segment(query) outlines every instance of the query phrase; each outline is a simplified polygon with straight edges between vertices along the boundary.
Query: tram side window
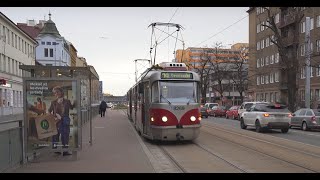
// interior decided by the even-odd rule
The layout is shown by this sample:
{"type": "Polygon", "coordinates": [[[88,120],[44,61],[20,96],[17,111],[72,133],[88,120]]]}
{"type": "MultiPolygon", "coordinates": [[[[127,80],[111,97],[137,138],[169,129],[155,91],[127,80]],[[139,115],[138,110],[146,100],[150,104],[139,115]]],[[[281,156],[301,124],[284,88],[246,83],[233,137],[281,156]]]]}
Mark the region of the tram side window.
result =
{"type": "Polygon", "coordinates": [[[159,93],[158,82],[154,82],[156,83],[153,83],[152,88],[152,102],[159,103],[159,93]]]}

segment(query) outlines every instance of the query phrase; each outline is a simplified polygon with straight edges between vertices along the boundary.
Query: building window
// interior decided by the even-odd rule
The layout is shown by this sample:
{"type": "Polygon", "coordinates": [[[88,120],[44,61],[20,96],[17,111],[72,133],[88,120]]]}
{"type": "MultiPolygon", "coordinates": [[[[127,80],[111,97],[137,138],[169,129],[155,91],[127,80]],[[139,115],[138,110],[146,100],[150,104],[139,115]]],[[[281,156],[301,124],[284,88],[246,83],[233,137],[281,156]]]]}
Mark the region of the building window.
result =
{"type": "Polygon", "coordinates": [[[316,26],[319,27],[320,27],[320,15],[318,15],[316,21],[316,26]]]}
{"type": "Polygon", "coordinates": [[[300,70],[300,78],[303,79],[305,78],[305,67],[302,67],[300,70]]]}
{"type": "Polygon", "coordinates": [[[266,75],[265,78],[265,83],[268,84],[269,84],[269,75],[266,75]]]}
{"type": "Polygon", "coordinates": [[[263,43],[265,43],[264,38],[261,42],[261,49],[263,49],[265,44],[263,43]]]}
{"type": "Polygon", "coordinates": [[[51,45],[51,42],[46,42],[46,45],[51,45]]]}
{"type": "Polygon", "coordinates": [[[316,100],[319,100],[320,96],[320,89],[315,89],[315,96],[316,100]]]}
{"type": "Polygon", "coordinates": [[[48,57],[48,48],[44,48],[44,56],[47,57],[48,57]]]}
{"type": "Polygon", "coordinates": [[[313,68],[314,67],[310,66],[310,77],[313,77],[313,68]]]}
{"type": "Polygon", "coordinates": [[[271,73],[270,76],[270,83],[273,83],[274,81],[274,73],[271,73]]]}
{"type": "Polygon", "coordinates": [[[41,41],[41,45],[45,45],[45,42],[43,41],[41,41]]]}
{"type": "Polygon", "coordinates": [[[270,37],[270,45],[273,45],[274,44],[271,40],[274,40],[274,35],[273,35],[270,37]]]}
{"type": "Polygon", "coordinates": [[[300,92],[300,99],[301,101],[305,101],[305,92],[306,91],[302,90],[300,92]]]}
{"type": "Polygon", "coordinates": [[[269,56],[267,56],[265,60],[266,61],[265,64],[268,65],[269,65],[269,56]]]}
{"type": "Polygon", "coordinates": [[[320,40],[316,40],[316,51],[319,52],[320,52],[320,40]]]}
{"type": "Polygon", "coordinates": [[[257,76],[257,85],[260,85],[260,78],[261,77],[257,76]]]}
{"type": "Polygon", "coordinates": [[[53,57],[53,49],[50,49],[50,57],[53,57]]]}
{"type": "Polygon", "coordinates": [[[265,77],[263,76],[261,76],[260,80],[261,78],[261,84],[264,84],[265,77]]]}
{"type": "Polygon", "coordinates": [[[280,19],[280,14],[278,12],[275,16],[275,24],[279,23],[280,19]]]}
{"type": "Polygon", "coordinates": [[[260,42],[261,41],[257,42],[257,50],[260,50],[260,42]]]}
{"type": "Polygon", "coordinates": [[[313,43],[311,41],[310,46],[310,54],[314,53],[313,52],[313,43]]]}
{"type": "Polygon", "coordinates": [[[270,94],[270,102],[274,102],[274,96],[272,92],[270,94]]]}
{"type": "Polygon", "coordinates": [[[303,56],[305,55],[305,44],[304,44],[300,46],[300,55],[303,56]]]}
{"type": "Polygon", "coordinates": [[[279,72],[275,72],[275,82],[279,82],[279,72]]]}
{"type": "Polygon", "coordinates": [[[320,76],[320,65],[319,65],[316,71],[316,75],[319,76],[320,76]]]}
{"type": "Polygon", "coordinates": [[[52,45],[56,45],[57,43],[56,42],[52,42],[52,45]]]}
{"type": "Polygon", "coordinates": [[[16,34],[15,35],[15,48],[18,49],[17,44],[18,46],[18,41],[17,43],[18,39],[18,38],[16,34]]]}
{"type": "Polygon", "coordinates": [[[11,44],[13,48],[14,46],[14,34],[15,33],[11,32],[11,44]]]}
{"type": "Polygon", "coordinates": [[[270,58],[270,64],[274,64],[274,55],[271,55],[270,58]]]}
{"type": "Polygon", "coordinates": [[[260,59],[257,59],[257,68],[261,67],[260,66],[260,59]]]}
{"type": "Polygon", "coordinates": [[[270,40],[268,36],[266,39],[266,47],[268,47],[270,43],[270,40]]]}
{"type": "Polygon", "coordinates": [[[261,58],[261,67],[265,66],[264,65],[264,58],[261,58]]]}
{"type": "Polygon", "coordinates": [[[279,61],[279,53],[277,53],[274,58],[274,63],[278,63],[279,61]]]}
{"type": "Polygon", "coordinates": [[[264,24],[266,23],[262,22],[260,28],[261,26],[261,32],[264,31],[265,27],[264,24]]]}
{"type": "Polygon", "coordinates": [[[305,33],[305,22],[301,22],[303,23],[300,23],[300,31],[301,33],[305,33]]]}
{"type": "Polygon", "coordinates": [[[311,26],[310,25],[310,30],[313,30],[314,28],[314,18],[310,18],[310,22],[311,26]]]}

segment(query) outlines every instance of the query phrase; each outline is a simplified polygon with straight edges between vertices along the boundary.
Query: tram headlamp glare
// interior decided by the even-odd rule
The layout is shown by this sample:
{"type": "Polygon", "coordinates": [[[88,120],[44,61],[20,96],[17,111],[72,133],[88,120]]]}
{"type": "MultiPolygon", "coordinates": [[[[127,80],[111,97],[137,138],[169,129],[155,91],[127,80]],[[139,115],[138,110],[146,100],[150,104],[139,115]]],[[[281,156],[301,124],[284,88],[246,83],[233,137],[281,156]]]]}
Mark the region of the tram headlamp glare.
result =
{"type": "Polygon", "coordinates": [[[165,116],[163,116],[162,119],[163,122],[167,122],[168,120],[169,119],[165,116]]]}
{"type": "Polygon", "coordinates": [[[151,118],[151,122],[154,122],[154,118],[152,116],[151,118]]]}
{"type": "Polygon", "coordinates": [[[195,116],[191,116],[190,119],[190,120],[194,122],[196,120],[195,116]]]}

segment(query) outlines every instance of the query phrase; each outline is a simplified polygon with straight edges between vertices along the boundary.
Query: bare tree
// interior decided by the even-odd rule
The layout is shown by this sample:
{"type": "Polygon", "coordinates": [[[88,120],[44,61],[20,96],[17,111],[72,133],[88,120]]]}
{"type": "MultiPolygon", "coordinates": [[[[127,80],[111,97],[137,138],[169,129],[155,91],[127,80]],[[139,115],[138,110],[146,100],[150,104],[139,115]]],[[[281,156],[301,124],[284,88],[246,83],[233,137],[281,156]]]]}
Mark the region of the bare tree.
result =
{"type": "Polygon", "coordinates": [[[275,39],[271,38],[271,42],[277,46],[279,53],[280,58],[279,61],[281,77],[281,83],[287,85],[288,101],[288,106],[290,111],[295,111],[297,107],[297,100],[298,84],[297,82],[299,69],[300,65],[297,56],[299,45],[299,29],[301,21],[304,16],[304,14],[300,7],[281,7],[281,22],[279,26],[275,23],[275,13],[271,12],[271,8],[264,8],[267,12],[268,16],[267,24],[262,25],[269,28],[273,31],[275,39]],[[287,23],[284,27],[282,23],[287,23]]]}
{"type": "Polygon", "coordinates": [[[210,65],[211,57],[209,56],[209,52],[207,48],[203,48],[201,54],[200,52],[199,60],[195,62],[186,62],[187,67],[200,75],[200,82],[199,86],[200,86],[201,99],[201,103],[206,103],[206,94],[209,84],[210,80],[210,76],[209,76],[212,70],[212,68],[210,65]]]}
{"type": "Polygon", "coordinates": [[[232,82],[235,87],[235,89],[239,92],[241,101],[242,104],[244,97],[243,99],[243,94],[248,88],[248,66],[247,62],[248,52],[248,47],[243,46],[239,49],[239,53],[237,55],[237,60],[231,61],[230,72],[232,82]]]}

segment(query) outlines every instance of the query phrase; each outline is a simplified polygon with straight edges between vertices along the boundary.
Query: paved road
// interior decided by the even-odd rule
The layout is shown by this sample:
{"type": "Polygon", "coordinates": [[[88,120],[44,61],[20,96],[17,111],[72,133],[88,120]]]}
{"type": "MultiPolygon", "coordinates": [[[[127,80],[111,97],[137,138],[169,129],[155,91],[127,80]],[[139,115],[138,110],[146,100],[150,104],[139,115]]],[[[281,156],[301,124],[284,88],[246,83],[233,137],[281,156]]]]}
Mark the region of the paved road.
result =
{"type": "MultiPolygon", "coordinates": [[[[320,136],[320,132],[319,130],[305,131],[295,128],[291,128],[288,133],[283,133],[282,134],[280,130],[270,130],[264,133],[269,135],[287,139],[304,143],[312,145],[319,146],[320,148],[320,140],[319,142],[320,136]]],[[[203,118],[203,121],[209,121],[229,126],[240,129],[240,124],[238,120],[226,119],[227,118],[217,117],[209,117],[207,118],[203,118]]],[[[251,131],[255,131],[254,127],[248,127],[247,130],[251,131]]]]}

